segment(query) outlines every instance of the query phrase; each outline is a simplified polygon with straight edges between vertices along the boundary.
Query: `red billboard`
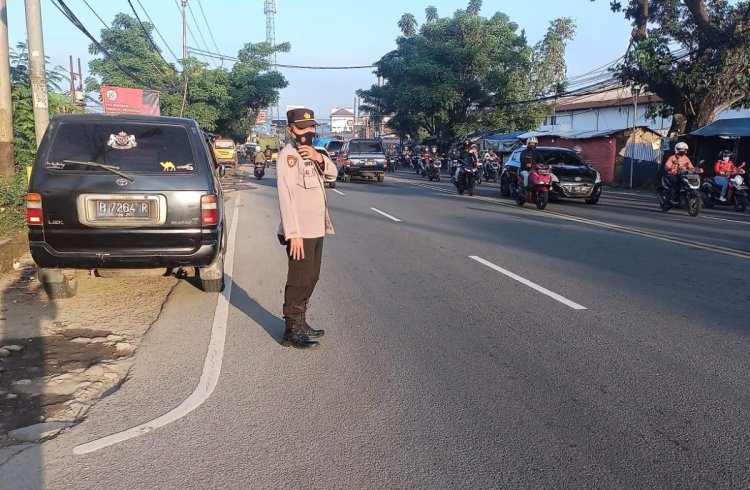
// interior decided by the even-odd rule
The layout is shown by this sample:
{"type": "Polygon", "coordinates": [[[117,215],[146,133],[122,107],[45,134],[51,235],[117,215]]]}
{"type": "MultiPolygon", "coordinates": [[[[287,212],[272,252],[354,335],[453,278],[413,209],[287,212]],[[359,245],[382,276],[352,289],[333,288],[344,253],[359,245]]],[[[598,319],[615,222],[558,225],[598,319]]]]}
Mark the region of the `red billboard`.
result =
{"type": "Polygon", "coordinates": [[[159,91],[146,90],[106,86],[101,86],[103,110],[105,114],[129,114],[152,115],[160,115],[159,91]]]}

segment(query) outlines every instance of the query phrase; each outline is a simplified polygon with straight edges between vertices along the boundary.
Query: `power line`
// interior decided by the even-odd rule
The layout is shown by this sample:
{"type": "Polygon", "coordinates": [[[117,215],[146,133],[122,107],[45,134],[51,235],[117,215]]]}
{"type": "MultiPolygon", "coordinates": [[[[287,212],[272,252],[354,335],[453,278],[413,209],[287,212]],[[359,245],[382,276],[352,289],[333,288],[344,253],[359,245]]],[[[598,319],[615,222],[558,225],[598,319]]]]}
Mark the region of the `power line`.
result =
{"type": "Polygon", "coordinates": [[[76,27],[87,37],[90,39],[97,49],[100,52],[109,60],[124,74],[129,78],[142,86],[147,88],[151,85],[146,82],[120,63],[115,57],[111,55],[107,49],[91,34],[65,3],[64,0],[50,0],[57,9],[76,27]]]}
{"type": "Polygon", "coordinates": [[[91,6],[88,2],[87,0],[82,0],[85,4],[94,14],[99,20],[106,28],[110,28],[110,27],[99,15],[91,6]]]}
{"type": "MultiPolygon", "coordinates": [[[[188,33],[192,39],[195,43],[196,44],[198,44],[198,40],[192,30],[192,29],[187,21],[185,23],[188,33]]],[[[174,0],[174,3],[180,14],[181,16],[182,14],[182,10],[178,1],[179,0],[174,0]]],[[[204,59],[210,60],[210,57],[203,55],[204,59]]]]}
{"type": "Polygon", "coordinates": [[[177,62],[180,63],[180,59],[176,55],[164,38],[156,25],[151,18],[148,12],[143,5],[140,0],[136,0],[141,8],[144,12],[149,21],[154,28],[157,33],[169,52],[170,52],[177,62]]]}
{"type": "MultiPolygon", "coordinates": [[[[374,68],[376,65],[346,66],[317,66],[295,65],[282,64],[274,63],[270,63],[271,66],[282,68],[310,69],[323,70],[342,70],[359,69],[374,68]]],[[[213,52],[196,48],[189,48],[189,50],[198,54],[219,59],[239,62],[241,60],[236,57],[213,52]]]]}
{"type": "Polygon", "coordinates": [[[216,52],[220,52],[216,42],[214,37],[209,23],[208,23],[206,15],[202,6],[202,4],[201,0],[197,0],[199,8],[205,23],[206,23],[207,28],[214,47],[216,50],[216,52]]]}
{"type": "MultiPolygon", "coordinates": [[[[131,0],[127,0],[127,1],[139,24],[146,38],[151,46],[154,50],[159,56],[166,65],[171,66],[166,60],[163,56],[160,49],[156,46],[148,31],[141,20],[131,0]]],[[[176,74],[176,70],[172,67],[173,70],[176,74]]]]}
{"type": "Polygon", "coordinates": [[[187,9],[190,14],[190,15],[202,41],[203,41],[203,45],[206,50],[209,50],[208,45],[197,21],[190,3],[187,4],[187,9]]]}

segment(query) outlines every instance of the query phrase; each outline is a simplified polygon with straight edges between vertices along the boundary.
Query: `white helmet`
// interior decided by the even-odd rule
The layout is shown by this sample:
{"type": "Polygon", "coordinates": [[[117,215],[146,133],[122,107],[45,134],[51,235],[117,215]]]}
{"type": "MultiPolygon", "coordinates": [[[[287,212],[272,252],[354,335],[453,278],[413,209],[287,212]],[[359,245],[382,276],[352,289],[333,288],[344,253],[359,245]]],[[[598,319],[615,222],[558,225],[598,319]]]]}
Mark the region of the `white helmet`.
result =
{"type": "Polygon", "coordinates": [[[526,143],[527,145],[532,144],[538,144],[538,139],[534,136],[527,138],[526,143]]]}
{"type": "Polygon", "coordinates": [[[675,145],[675,151],[679,152],[680,151],[687,151],[688,149],[688,144],[684,142],[680,142],[675,145]]]}
{"type": "Polygon", "coordinates": [[[575,153],[580,154],[582,153],[582,148],[579,146],[577,145],[572,148],[572,149],[575,153]]]}

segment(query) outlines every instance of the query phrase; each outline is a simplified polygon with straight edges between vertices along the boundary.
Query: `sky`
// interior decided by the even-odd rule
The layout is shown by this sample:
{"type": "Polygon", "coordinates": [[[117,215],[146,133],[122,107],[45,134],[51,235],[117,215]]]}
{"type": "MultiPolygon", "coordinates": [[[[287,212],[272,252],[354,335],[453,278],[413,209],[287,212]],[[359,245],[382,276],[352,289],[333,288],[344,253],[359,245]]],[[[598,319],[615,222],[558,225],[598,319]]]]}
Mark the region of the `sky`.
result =
{"type": "MultiPolygon", "coordinates": [[[[350,66],[369,65],[394,48],[399,33],[397,22],[403,13],[412,12],[420,23],[424,21],[424,7],[435,4],[441,16],[449,16],[466,6],[469,0],[380,0],[376,2],[357,0],[278,0],[278,12],[275,17],[277,43],[290,42],[292,51],[278,55],[278,64],[329,66],[350,66]]],[[[608,0],[530,0],[522,1],[484,0],[481,13],[484,17],[502,11],[527,32],[528,43],[535,44],[544,34],[550,20],[559,17],[573,17],[577,24],[577,34],[565,53],[569,77],[585,73],[620,57],[627,48],[631,27],[622,15],[610,12],[608,0]]],[[[188,23],[196,39],[188,34],[188,46],[205,48],[201,33],[210,51],[215,51],[211,33],[220,52],[232,56],[247,42],[265,41],[266,23],[262,0],[188,0],[198,26],[188,14],[188,23]],[[201,4],[206,15],[205,23],[200,8],[201,4]]],[[[280,107],[283,118],[286,105],[302,105],[313,109],[319,119],[327,118],[332,108],[343,107],[351,108],[358,89],[367,88],[377,81],[371,69],[319,71],[281,68],[289,84],[281,93],[280,107]]],[[[92,58],[88,51],[89,40],[57,10],[49,0],[41,0],[45,49],[53,65],[69,66],[69,55],[82,58],[85,78],[87,74],[87,62],[92,58]]],[[[175,54],[181,57],[182,29],[178,0],[139,0],[175,54]]],[[[98,37],[99,31],[104,27],[87,5],[86,1],[105,22],[111,22],[117,12],[132,13],[126,0],[64,0],[91,33],[98,37]]],[[[26,31],[23,1],[11,0],[7,3],[10,46],[25,39],[26,31]]],[[[168,61],[176,61],[156,34],[154,39],[168,61]]],[[[137,0],[131,0],[143,21],[147,20],[137,0]]]]}

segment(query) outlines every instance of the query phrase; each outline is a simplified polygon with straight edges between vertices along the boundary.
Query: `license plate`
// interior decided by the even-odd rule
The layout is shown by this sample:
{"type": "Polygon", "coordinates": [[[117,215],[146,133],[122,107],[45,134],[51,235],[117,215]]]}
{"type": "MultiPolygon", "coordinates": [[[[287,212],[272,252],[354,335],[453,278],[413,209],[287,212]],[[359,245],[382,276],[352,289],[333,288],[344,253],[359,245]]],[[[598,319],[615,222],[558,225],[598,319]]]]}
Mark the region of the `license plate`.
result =
{"type": "Polygon", "coordinates": [[[376,162],[373,160],[366,160],[365,163],[365,165],[369,166],[374,165],[376,165],[376,162]]]}
{"type": "Polygon", "coordinates": [[[95,201],[96,219],[133,218],[150,219],[151,215],[151,202],[142,200],[114,201],[109,200],[105,201],[95,201]]]}

